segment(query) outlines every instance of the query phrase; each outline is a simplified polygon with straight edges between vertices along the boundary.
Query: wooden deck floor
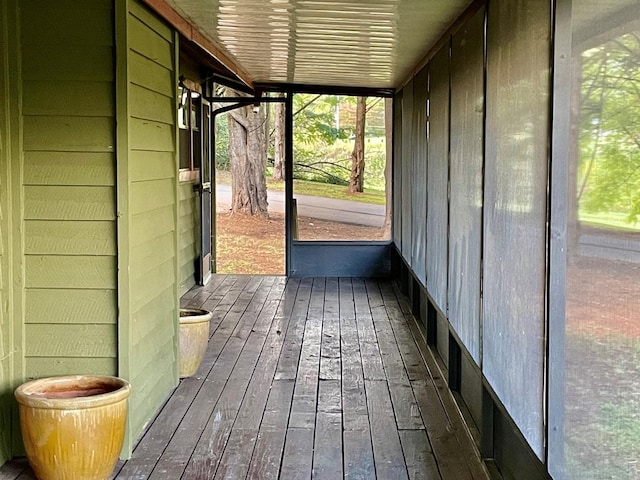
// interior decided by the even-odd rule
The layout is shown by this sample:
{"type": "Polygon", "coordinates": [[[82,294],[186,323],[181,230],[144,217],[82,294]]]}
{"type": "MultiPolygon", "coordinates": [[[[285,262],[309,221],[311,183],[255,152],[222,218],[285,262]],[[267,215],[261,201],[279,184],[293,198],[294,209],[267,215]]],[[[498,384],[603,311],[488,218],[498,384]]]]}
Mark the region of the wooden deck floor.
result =
{"type": "MultiPolygon", "coordinates": [[[[194,288],[182,300],[183,306],[203,308],[213,311],[209,348],[197,375],[183,380],[135,447],[132,458],[118,466],[115,479],[340,479],[484,479],[488,477],[437,366],[422,341],[415,341],[420,335],[405,300],[388,281],[354,279],[217,276],[206,287],[194,288]]],[[[32,478],[28,470],[10,478],[32,478]]],[[[18,465],[14,462],[0,471],[7,473],[18,465]]]]}

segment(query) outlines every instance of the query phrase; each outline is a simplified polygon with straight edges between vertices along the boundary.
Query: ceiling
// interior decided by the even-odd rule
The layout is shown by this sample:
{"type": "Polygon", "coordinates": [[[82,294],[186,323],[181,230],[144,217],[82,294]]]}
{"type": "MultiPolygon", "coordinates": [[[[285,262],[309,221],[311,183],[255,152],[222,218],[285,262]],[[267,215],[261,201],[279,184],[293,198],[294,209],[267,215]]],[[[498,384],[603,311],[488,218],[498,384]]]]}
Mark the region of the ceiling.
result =
{"type": "Polygon", "coordinates": [[[241,68],[253,83],[279,83],[350,87],[393,88],[402,84],[414,68],[454,21],[471,4],[470,0],[164,0],[196,30],[217,48],[221,55],[241,68]]]}

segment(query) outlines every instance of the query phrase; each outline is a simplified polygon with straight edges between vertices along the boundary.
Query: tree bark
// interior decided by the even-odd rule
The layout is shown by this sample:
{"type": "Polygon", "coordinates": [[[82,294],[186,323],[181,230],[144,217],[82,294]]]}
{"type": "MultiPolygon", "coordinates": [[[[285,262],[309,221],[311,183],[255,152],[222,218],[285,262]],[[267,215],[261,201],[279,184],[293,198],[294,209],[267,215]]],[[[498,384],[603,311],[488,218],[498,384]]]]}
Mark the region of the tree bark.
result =
{"type": "Polygon", "coordinates": [[[363,193],[364,181],[365,157],[364,159],[365,147],[364,140],[366,113],[366,97],[357,97],[356,102],[356,115],[355,138],[354,148],[352,154],[352,166],[349,184],[349,192],[354,193],[363,193]]]}
{"type": "MultiPolygon", "coordinates": [[[[229,136],[229,155],[231,167],[232,185],[232,200],[231,213],[241,212],[247,214],[268,217],[268,209],[266,179],[266,157],[267,153],[266,144],[265,126],[266,118],[265,107],[263,104],[258,112],[254,112],[253,106],[243,107],[230,111],[228,116],[229,136]]],[[[228,90],[228,96],[239,95],[236,91],[228,90]]]]}
{"type": "Polygon", "coordinates": [[[273,179],[277,181],[283,181],[285,178],[285,102],[279,102],[275,104],[275,135],[274,148],[275,152],[274,159],[274,164],[273,179]]]}

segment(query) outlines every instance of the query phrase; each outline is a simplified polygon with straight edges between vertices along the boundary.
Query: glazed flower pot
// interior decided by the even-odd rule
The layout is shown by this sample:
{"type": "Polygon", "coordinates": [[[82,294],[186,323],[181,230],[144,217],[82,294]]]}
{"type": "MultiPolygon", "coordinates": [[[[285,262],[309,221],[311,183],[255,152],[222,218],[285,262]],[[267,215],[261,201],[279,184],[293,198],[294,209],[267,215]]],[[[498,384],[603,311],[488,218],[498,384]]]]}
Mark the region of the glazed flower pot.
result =
{"type": "Polygon", "coordinates": [[[99,480],[108,479],[114,468],[122,448],[126,424],[127,402],[131,387],[127,381],[116,377],[77,375],[45,378],[28,382],[18,387],[14,392],[19,405],[20,424],[27,458],[37,478],[41,480],[99,480]]]}
{"type": "Polygon", "coordinates": [[[196,309],[180,309],[179,332],[179,375],[181,379],[195,374],[203,358],[207,348],[209,337],[209,325],[212,317],[212,313],[206,310],[196,309]]]}

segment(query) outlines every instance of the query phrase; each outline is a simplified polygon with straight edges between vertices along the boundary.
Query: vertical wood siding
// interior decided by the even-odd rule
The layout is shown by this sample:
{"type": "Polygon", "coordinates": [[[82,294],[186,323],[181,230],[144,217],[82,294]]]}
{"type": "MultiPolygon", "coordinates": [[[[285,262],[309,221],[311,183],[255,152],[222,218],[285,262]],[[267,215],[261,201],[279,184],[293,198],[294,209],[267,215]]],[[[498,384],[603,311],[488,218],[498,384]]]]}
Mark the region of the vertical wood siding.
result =
{"type": "Polygon", "coordinates": [[[197,261],[198,249],[196,238],[199,226],[199,213],[198,198],[194,193],[193,184],[189,182],[179,184],[179,202],[178,247],[179,269],[178,275],[179,287],[179,295],[182,295],[195,285],[195,262],[197,261]]]}
{"type": "Polygon", "coordinates": [[[129,153],[128,157],[129,225],[129,306],[128,331],[129,339],[128,352],[129,378],[133,386],[133,392],[130,402],[130,433],[135,438],[154,414],[176,383],[176,327],[178,315],[177,282],[177,180],[175,119],[176,115],[175,48],[173,31],[138,3],[131,1],[127,21],[128,53],[128,103],[129,153]]]}
{"type": "Polygon", "coordinates": [[[96,0],[90,4],[68,1],[48,3],[26,0],[19,3],[22,69],[23,157],[25,288],[25,353],[26,377],[76,373],[116,374],[116,263],[114,119],[113,7],[109,0],[96,0]]]}

